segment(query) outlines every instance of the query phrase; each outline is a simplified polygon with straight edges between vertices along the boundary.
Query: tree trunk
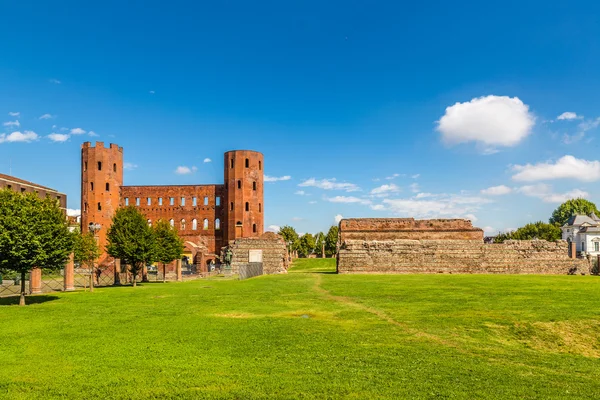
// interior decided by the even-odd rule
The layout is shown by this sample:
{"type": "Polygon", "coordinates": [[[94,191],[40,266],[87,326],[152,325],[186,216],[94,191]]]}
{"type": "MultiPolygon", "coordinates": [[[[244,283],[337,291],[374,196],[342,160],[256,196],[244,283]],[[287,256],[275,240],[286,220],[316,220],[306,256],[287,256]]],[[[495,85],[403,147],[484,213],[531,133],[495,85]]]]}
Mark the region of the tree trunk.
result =
{"type": "Polygon", "coordinates": [[[166,283],[166,265],[163,261],[163,283],[166,283]]]}
{"type": "Polygon", "coordinates": [[[136,277],[134,274],[132,277],[132,283],[133,287],[137,287],[136,286],[137,281],[136,283],[136,277]]]}
{"type": "Polygon", "coordinates": [[[25,272],[21,272],[21,291],[19,305],[21,306],[25,306],[25,272]]]}
{"type": "Polygon", "coordinates": [[[93,263],[91,267],[90,278],[90,282],[89,280],[90,288],[90,292],[93,292],[94,290],[94,267],[93,263]]]}

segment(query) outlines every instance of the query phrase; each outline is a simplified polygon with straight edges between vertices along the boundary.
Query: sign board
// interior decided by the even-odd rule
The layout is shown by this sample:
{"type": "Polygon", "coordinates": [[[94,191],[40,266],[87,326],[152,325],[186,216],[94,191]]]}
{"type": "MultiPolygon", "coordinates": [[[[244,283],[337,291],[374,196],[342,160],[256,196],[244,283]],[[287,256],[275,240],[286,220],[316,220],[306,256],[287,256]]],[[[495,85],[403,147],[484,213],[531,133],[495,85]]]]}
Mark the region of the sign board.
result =
{"type": "Polygon", "coordinates": [[[262,250],[249,250],[249,263],[256,262],[262,263],[263,259],[262,254],[262,250]]]}

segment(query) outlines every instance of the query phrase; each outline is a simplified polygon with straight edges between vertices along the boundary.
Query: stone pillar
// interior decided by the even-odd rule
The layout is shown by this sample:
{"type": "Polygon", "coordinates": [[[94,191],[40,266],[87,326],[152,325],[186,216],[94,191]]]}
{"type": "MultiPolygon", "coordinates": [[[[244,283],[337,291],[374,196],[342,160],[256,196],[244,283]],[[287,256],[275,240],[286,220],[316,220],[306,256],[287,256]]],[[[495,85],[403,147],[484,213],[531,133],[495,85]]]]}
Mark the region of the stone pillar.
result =
{"type": "Polygon", "coordinates": [[[114,266],[114,285],[121,285],[120,279],[121,267],[121,263],[120,259],[115,259],[114,266]]]}
{"type": "Polygon", "coordinates": [[[71,291],[75,290],[74,285],[74,260],[73,258],[74,256],[72,252],[67,263],[65,266],[64,271],[64,291],[71,291]]]}
{"type": "Polygon", "coordinates": [[[149,282],[148,277],[148,269],[146,265],[144,265],[144,267],[142,269],[142,282],[149,282]]]}
{"type": "Polygon", "coordinates": [[[576,243],[577,242],[571,241],[573,242],[569,242],[569,254],[572,259],[573,259],[577,258],[576,243]]]}
{"type": "Polygon", "coordinates": [[[182,263],[181,259],[178,259],[176,262],[176,267],[177,281],[182,281],[182,263]]]}
{"type": "Polygon", "coordinates": [[[39,268],[33,268],[30,274],[30,294],[37,294],[42,293],[42,270],[39,268]]]}

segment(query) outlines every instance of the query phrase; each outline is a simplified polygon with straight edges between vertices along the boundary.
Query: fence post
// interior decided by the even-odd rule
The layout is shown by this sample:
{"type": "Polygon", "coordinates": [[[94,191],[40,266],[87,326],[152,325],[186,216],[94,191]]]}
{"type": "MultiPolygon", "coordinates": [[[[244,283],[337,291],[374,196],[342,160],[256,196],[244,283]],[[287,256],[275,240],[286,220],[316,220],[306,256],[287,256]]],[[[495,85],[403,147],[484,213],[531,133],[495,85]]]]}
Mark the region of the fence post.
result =
{"type": "Polygon", "coordinates": [[[121,269],[121,263],[120,259],[115,259],[114,266],[114,281],[113,285],[121,285],[120,279],[121,269]]]}
{"type": "Polygon", "coordinates": [[[37,294],[42,293],[42,270],[36,267],[31,270],[30,277],[30,293],[33,294],[37,294]]]}
{"type": "Polygon", "coordinates": [[[176,267],[177,281],[182,281],[182,263],[181,259],[178,259],[176,262],[176,267]]]}
{"type": "Polygon", "coordinates": [[[64,291],[72,291],[75,289],[74,286],[74,257],[73,253],[71,253],[68,261],[64,269],[64,291]]]}

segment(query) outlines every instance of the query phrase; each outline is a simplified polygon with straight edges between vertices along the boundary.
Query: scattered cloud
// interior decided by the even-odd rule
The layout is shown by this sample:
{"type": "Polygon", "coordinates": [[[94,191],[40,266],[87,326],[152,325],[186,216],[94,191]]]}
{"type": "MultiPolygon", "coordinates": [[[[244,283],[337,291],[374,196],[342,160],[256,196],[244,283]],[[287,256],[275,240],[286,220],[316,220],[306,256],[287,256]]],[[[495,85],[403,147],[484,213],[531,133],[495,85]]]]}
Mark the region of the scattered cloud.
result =
{"type": "Polygon", "coordinates": [[[415,174],[410,177],[413,179],[418,179],[420,176],[420,174],[415,174]]]}
{"type": "Polygon", "coordinates": [[[496,229],[490,226],[485,226],[483,229],[485,233],[495,233],[496,231],[496,229]]]}
{"type": "Polygon", "coordinates": [[[306,192],[302,190],[299,190],[294,193],[294,194],[302,196],[306,196],[307,194],[306,192]]]}
{"type": "Polygon", "coordinates": [[[473,214],[465,214],[464,217],[468,219],[473,223],[474,223],[479,219],[473,214]]]}
{"type": "Polygon", "coordinates": [[[19,120],[14,120],[16,121],[8,121],[3,123],[3,126],[8,127],[20,127],[20,123],[19,120]]]}
{"type": "Polygon", "coordinates": [[[337,225],[338,223],[339,225],[340,221],[344,218],[343,217],[341,214],[337,214],[334,218],[334,219],[337,225]]]}
{"type": "Polygon", "coordinates": [[[551,185],[539,183],[541,184],[523,186],[517,189],[517,192],[525,195],[525,196],[538,198],[547,203],[562,203],[570,199],[579,198],[587,198],[590,196],[587,192],[577,189],[572,190],[564,193],[554,193],[551,185]]]}
{"type": "Polygon", "coordinates": [[[46,113],[39,117],[40,120],[51,119],[54,117],[50,114],[46,113]]]}
{"type": "Polygon", "coordinates": [[[81,128],[74,128],[70,130],[70,132],[71,134],[76,135],[84,134],[87,132],[81,128]]]}
{"type": "Polygon", "coordinates": [[[79,209],[67,209],[67,215],[69,216],[76,217],[81,215],[81,210],[79,209]]]}
{"type": "Polygon", "coordinates": [[[579,116],[574,112],[565,112],[563,113],[557,117],[557,120],[573,120],[582,119],[583,117],[584,116],[579,116]]]}
{"type": "Polygon", "coordinates": [[[333,203],[344,203],[349,204],[356,203],[365,205],[369,205],[373,203],[369,199],[364,199],[352,196],[336,196],[329,198],[325,198],[325,201],[326,200],[333,203]]]}
{"type": "Polygon", "coordinates": [[[566,155],[561,158],[554,163],[550,162],[545,162],[536,164],[516,165],[511,168],[516,172],[511,178],[516,181],[523,181],[527,182],[560,179],[572,179],[587,182],[596,181],[600,179],[600,161],[589,161],[575,158],[574,156],[566,155]]]}
{"type": "Polygon", "coordinates": [[[512,192],[512,189],[509,187],[504,185],[500,185],[498,186],[490,187],[486,189],[481,190],[481,194],[485,195],[494,196],[506,195],[512,192]]]}
{"type": "Polygon", "coordinates": [[[385,184],[371,190],[370,194],[375,197],[386,197],[393,193],[396,193],[400,191],[399,187],[393,183],[389,184],[385,184]]]}
{"type": "Polygon", "coordinates": [[[336,178],[328,179],[316,180],[315,178],[311,178],[302,182],[297,186],[304,187],[314,187],[326,190],[343,190],[347,192],[353,192],[362,190],[356,185],[351,183],[341,182],[337,182],[336,178]]]}
{"type": "Polygon", "coordinates": [[[426,197],[417,197],[394,199],[384,199],[383,204],[386,209],[399,216],[407,216],[421,218],[448,217],[449,218],[467,218],[471,217],[485,205],[491,202],[491,200],[483,197],[458,194],[430,194],[426,197]]]}
{"type": "Polygon", "coordinates": [[[178,166],[175,171],[176,174],[184,175],[188,174],[192,174],[192,173],[197,171],[197,167],[193,166],[191,168],[187,166],[178,166]]]}
{"type": "Polygon", "coordinates": [[[70,135],[66,134],[54,133],[52,133],[47,136],[51,141],[56,142],[61,142],[59,143],[66,142],[70,137],[70,135]]]}
{"type": "Polygon", "coordinates": [[[266,230],[266,231],[278,233],[280,230],[280,226],[276,225],[269,225],[266,230]]]}
{"type": "Polygon", "coordinates": [[[205,163],[209,163],[213,161],[209,158],[206,158],[202,161],[205,163]]]}
{"type": "Polygon", "coordinates": [[[385,206],[381,204],[376,204],[371,206],[371,209],[374,210],[378,211],[385,210],[385,206]]]}
{"type": "Polygon", "coordinates": [[[413,184],[409,185],[410,189],[413,193],[417,193],[420,192],[420,187],[418,183],[411,183],[413,184]]]}
{"type": "Polygon", "coordinates": [[[89,131],[88,134],[90,137],[97,137],[99,136],[96,132],[92,131],[89,131]]]}
{"type": "Polygon", "coordinates": [[[445,113],[438,122],[437,130],[441,133],[443,141],[448,144],[452,145],[470,142],[475,142],[482,147],[483,154],[490,154],[497,151],[496,147],[502,146],[507,147],[515,146],[530,134],[536,118],[529,111],[529,106],[523,103],[518,97],[488,95],[483,97],[475,98],[468,102],[455,104],[446,108],[445,113]]]}
{"type": "Polygon", "coordinates": [[[155,94],[155,91],[154,90],[150,90],[149,93],[151,94],[155,94]]]}
{"type": "Polygon", "coordinates": [[[61,84],[61,81],[57,79],[50,79],[49,82],[55,84],[61,84]]]}
{"type": "Polygon", "coordinates": [[[0,143],[6,143],[4,142],[10,143],[21,142],[28,143],[39,139],[39,136],[35,132],[31,131],[26,131],[22,132],[16,131],[9,134],[0,134],[0,143]]]}
{"type": "Polygon", "coordinates": [[[291,176],[288,175],[279,177],[274,177],[266,175],[264,175],[264,181],[267,182],[273,182],[282,181],[286,181],[291,179],[291,176]]]}
{"type": "Polygon", "coordinates": [[[123,167],[124,170],[133,170],[139,167],[137,166],[139,165],[132,163],[128,162],[124,162],[123,167]]]}
{"type": "Polygon", "coordinates": [[[384,178],[387,180],[392,180],[397,178],[401,176],[404,176],[404,174],[400,175],[402,174],[395,173],[390,176],[384,178]]]}
{"type": "Polygon", "coordinates": [[[18,117],[20,116],[20,112],[9,112],[8,114],[9,116],[18,117]]]}

